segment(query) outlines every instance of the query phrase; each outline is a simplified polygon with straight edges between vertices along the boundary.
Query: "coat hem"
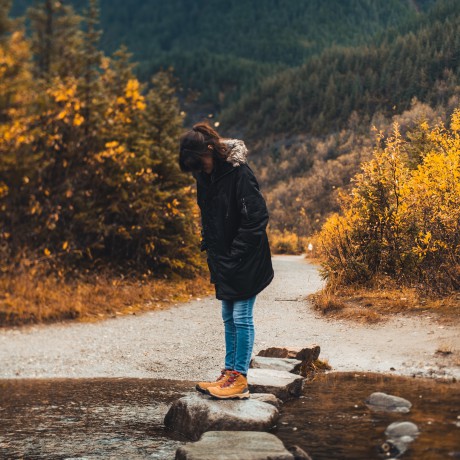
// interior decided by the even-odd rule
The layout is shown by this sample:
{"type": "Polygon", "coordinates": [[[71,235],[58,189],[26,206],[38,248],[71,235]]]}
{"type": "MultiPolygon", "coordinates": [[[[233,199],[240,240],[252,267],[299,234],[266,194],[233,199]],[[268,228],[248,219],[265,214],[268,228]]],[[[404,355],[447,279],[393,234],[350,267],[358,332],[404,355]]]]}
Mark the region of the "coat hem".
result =
{"type": "Polygon", "coordinates": [[[259,294],[261,292],[271,283],[274,277],[274,273],[273,271],[271,277],[267,280],[268,281],[261,286],[258,290],[249,293],[249,294],[242,296],[241,295],[237,296],[227,296],[221,297],[223,296],[217,296],[217,284],[215,284],[216,294],[216,299],[219,300],[228,300],[232,301],[239,300],[244,300],[252,297],[259,294]]]}

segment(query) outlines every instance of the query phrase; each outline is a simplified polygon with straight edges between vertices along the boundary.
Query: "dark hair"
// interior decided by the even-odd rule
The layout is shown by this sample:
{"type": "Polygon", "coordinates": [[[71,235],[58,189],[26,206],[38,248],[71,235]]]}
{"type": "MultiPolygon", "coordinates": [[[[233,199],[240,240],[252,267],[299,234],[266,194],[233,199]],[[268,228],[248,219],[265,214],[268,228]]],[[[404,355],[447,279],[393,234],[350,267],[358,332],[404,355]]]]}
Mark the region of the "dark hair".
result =
{"type": "Polygon", "coordinates": [[[223,138],[206,122],[201,122],[194,125],[192,129],[183,134],[180,139],[180,144],[179,163],[181,170],[187,172],[201,170],[201,155],[207,153],[212,150],[214,157],[224,159],[227,155],[227,147],[222,143],[223,138]]]}

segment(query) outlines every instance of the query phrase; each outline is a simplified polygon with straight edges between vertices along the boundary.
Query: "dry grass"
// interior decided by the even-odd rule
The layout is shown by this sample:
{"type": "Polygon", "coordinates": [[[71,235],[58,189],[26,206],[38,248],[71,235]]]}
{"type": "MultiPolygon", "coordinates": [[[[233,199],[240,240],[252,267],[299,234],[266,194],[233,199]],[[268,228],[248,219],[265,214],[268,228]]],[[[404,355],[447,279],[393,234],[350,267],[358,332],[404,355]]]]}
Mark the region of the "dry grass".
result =
{"type": "Polygon", "coordinates": [[[301,254],[305,252],[308,248],[309,241],[306,237],[302,237],[292,232],[286,230],[282,231],[276,230],[269,227],[267,232],[270,243],[270,248],[274,254],[301,254]]]}
{"type": "Polygon", "coordinates": [[[315,308],[324,314],[340,318],[355,320],[359,322],[370,323],[377,323],[392,314],[420,314],[436,316],[438,320],[442,320],[447,323],[458,322],[460,310],[460,295],[456,294],[442,298],[438,298],[422,295],[413,288],[397,287],[394,282],[387,280],[381,280],[369,288],[358,287],[342,287],[334,289],[326,288],[319,292],[310,296],[315,308]]]}
{"type": "Polygon", "coordinates": [[[435,353],[439,355],[444,356],[452,355],[454,352],[454,348],[452,344],[448,343],[441,343],[437,348],[437,349],[435,353]]]}
{"type": "Polygon", "coordinates": [[[320,371],[331,370],[332,368],[327,360],[325,360],[317,359],[311,363],[311,366],[314,371],[320,371]]]}
{"type": "Polygon", "coordinates": [[[18,273],[4,273],[0,278],[0,326],[8,326],[50,322],[66,320],[93,321],[103,318],[165,308],[177,302],[181,302],[212,293],[213,288],[207,277],[190,280],[179,279],[129,280],[107,275],[96,275],[85,280],[65,281],[57,276],[46,276],[38,274],[34,269],[23,269],[18,273]]]}
{"type": "Polygon", "coordinates": [[[327,371],[333,369],[330,365],[327,360],[316,359],[314,362],[308,363],[305,367],[301,369],[301,375],[307,378],[308,381],[312,381],[316,379],[318,375],[323,374],[327,371]]]}

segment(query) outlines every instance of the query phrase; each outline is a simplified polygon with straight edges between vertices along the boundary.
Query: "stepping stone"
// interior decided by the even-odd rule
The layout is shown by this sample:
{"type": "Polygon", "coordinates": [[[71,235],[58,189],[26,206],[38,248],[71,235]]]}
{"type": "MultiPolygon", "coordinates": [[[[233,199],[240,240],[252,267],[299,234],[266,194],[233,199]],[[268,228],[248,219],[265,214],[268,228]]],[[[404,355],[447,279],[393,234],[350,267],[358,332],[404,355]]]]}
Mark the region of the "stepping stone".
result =
{"type": "Polygon", "coordinates": [[[178,460],[294,460],[295,458],[284,446],[282,442],[275,435],[261,432],[245,431],[208,431],[202,437],[199,442],[186,444],[177,449],[175,459],[178,460]]]}
{"type": "Polygon", "coordinates": [[[408,413],[412,405],[411,402],[403,398],[397,396],[391,395],[381,392],[373,392],[365,401],[366,405],[372,410],[379,411],[395,412],[404,413],[408,413]]]}
{"type": "Polygon", "coordinates": [[[300,396],[302,391],[304,379],[303,377],[287,372],[268,369],[248,369],[248,384],[251,393],[271,393],[283,401],[285,401],[291,398],[300,396]]]}
{"type": "Polygon", "coordinates": [[[393,439],[398,438],[406,438],[406,443],[410,438],[412,442],[420,433],[417,425],[412,422],[406,421],[401,422],[393,422],[386,428],[385,433],[388,436],[393,439]]]}
{"type": "Polygon", "coordinates": [[[312,460],[312,459],[307,452],[306,452],[298,446],[296,445],[288,447],[289,453],[290,451],[292,455],[293,454],[295,460],[312,460]]]}
{"type": "Polygon", "coordinates": [[[279,399],[273,394],[269,393],[251,393],[250,397],[251,398],[249,399],[256,400],[267,403],[272,405],[278,409],[280,408],[283,402],[279,399]]]}
{"type": "Polygon", "coordinates": [[[215,400],[206,395],[193,394],[178,399],[173,403],[165,417],[164,422],[166,427],[182,434],[192,441],[198,440],[205,431],[267,431],[274,426],[279,416],[278,409],[272,405],[255,399],[239,400],[215,400]]]}
{"type": "Polygon", "coordinates": [[[320,352],[320,345],[312,344],[311,346],[303,348],[295,347],[271,347],[261,351],[258,354],[258,356],[276,358],[283,358],[298,359],[298,360],[310,363],[318,359],[320,352]]]}
{"type": "Polygon", "coordinates": [[[257,356],[251,360],[250,367],[255,368],[271,369],[299,374],[302,363],[302,361],[296,359],[284,358],[273,358],[257,356]]]}
{"type": "Polygon", "coordinates": [[[393,422],[385,429],[385,434],[388,438],[380,447],[380,453],[385,454],[386,458],[390,455],[394,458],[399,457],[407,451],[410,445],[417,437],[420,433],[418,427],[414,423],[407,421],[401,422],[393,422]]]}

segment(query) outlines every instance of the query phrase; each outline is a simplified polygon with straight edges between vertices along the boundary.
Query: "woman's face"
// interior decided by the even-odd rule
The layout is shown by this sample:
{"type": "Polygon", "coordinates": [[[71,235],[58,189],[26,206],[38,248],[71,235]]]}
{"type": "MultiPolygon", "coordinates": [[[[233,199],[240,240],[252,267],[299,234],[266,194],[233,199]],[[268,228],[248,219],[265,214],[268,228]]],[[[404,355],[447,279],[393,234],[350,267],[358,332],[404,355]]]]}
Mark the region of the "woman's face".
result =
{"type": "Polygon", "coordinates": [[[203,167],[203,171],[208,174],[210,174],[213,168],[213,153],[211,149],[210,151],[205,153],[201,155],[201,159],[203,167]]]}

